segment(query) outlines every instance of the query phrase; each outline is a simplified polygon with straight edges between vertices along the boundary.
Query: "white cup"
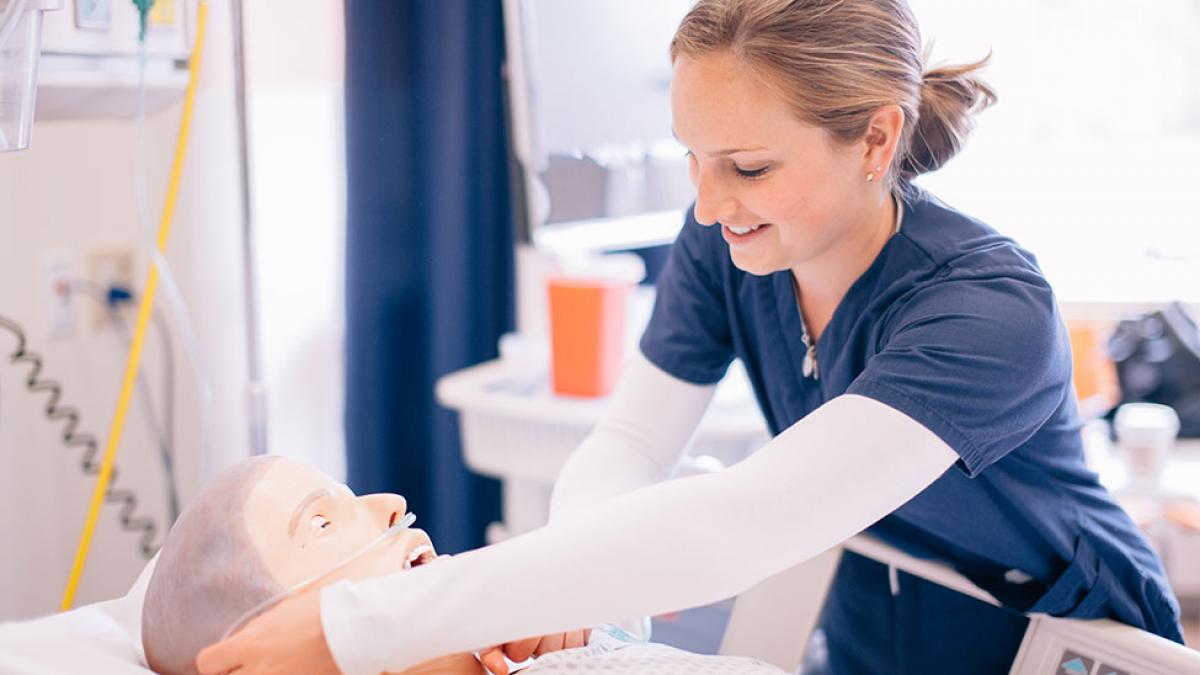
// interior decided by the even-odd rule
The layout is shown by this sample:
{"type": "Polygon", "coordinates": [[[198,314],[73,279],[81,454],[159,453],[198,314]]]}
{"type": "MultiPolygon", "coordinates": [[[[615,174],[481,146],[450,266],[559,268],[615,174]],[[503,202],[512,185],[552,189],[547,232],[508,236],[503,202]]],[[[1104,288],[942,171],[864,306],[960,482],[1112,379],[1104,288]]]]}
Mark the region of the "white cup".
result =
{"type": "Polygon", "coordinates": [[[1144,486],[1157,486],[1180,428],[1180,421],[1175,411],[1169,406],[1150,403],[1131,403],[1120,406],[1115,416],[1114,425],[1118,444],[1124,453],[1129,467],[1131,482],[1144,486]]]}

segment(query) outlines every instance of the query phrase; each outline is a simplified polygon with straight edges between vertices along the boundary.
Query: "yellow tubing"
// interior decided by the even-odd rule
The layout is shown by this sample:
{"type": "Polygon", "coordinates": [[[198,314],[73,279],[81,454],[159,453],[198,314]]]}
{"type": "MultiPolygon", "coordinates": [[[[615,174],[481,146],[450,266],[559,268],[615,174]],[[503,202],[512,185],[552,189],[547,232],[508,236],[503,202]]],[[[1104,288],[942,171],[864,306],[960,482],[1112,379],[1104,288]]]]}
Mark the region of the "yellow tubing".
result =
{"type": "MultiPolygon", "coordinates": [[[[99,513],[108,491],[113,467],[121,438],[140,363],[143,345],[153,306],[158,284],[157,268],[151,264],[140,303],[135,333],[128,358],[122,388],[89,509],[60,608],[64,612],[72,607],[87,558],[99,513]]],[[[195,43],[189,64],[189,78],[166,201],[158,232],[157,242],[160,252],[165,250],[176,204],[186,151],[198,75],[205,39],[207,12],[207,3],[201,0],[198,7],[195,43]]]]}

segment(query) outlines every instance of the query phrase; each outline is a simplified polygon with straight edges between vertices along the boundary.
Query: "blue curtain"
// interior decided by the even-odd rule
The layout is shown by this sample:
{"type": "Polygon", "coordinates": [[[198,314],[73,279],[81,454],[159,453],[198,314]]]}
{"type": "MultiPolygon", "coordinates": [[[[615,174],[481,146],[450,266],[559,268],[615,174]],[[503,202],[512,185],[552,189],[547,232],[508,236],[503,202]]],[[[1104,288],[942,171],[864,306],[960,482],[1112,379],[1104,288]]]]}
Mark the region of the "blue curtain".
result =
{"type": "Polygon", "coordinates": [[[456,552],[482,545],[485,524],[499,518],[499,489],[497,483],[469,474],[461,459],[456,416],[436,406],[434,384],[441,375],[496,356],[496,340],[513,325],[513,223],[502,81],[503,25],[500,3],[465,0],[346,0],[346,101],[348,204],[346,251],[346,434],[349,485],[360,494],[385,491],[402,493],[441,552],[456,552]]]}

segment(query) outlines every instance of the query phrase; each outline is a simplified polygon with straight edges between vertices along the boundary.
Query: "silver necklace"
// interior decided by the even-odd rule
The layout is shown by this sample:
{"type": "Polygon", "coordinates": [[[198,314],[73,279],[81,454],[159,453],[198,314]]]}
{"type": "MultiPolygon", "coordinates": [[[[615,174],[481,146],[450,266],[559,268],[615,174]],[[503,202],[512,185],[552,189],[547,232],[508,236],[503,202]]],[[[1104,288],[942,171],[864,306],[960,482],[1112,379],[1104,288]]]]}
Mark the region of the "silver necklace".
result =
{"type": "MultiPolygon", "coordinates": [[[[820,378],[816,341],[810,337],[800,304],[800,290],[798,284],[793,274],[792,279],[802,330],[801,340],[805,348],[805,355],[802,362],[802,374],[804,378],[812,377],[815,381],[820,378]]],[[[904,214],[904,204],[893,192],[893,198],[896,205],[896,220],[894,233],[899,234],[904,214]]]]}

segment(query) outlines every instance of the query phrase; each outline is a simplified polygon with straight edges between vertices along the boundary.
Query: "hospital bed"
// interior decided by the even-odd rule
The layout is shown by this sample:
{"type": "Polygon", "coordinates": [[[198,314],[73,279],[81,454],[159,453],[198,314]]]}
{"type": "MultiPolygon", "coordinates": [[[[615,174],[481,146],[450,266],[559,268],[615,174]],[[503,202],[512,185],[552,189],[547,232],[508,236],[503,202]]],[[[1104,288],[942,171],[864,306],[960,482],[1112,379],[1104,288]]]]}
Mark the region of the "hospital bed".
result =
{"type": "MultiPolygon", "coordinates": [[[[124,597],[32,621],[0,625],[0,673],[7,675],[62,675],[86,672],[116,675],[148,675],[140,642],[142,598],[154,565],[152,560],[124,597]]],[[[1156,636],[1112,621],[1077,621],[1034,615],[1009,675],[1192,675],[1200,673],[1200,653],[1156,636]]],[[[841,552],[840,547],[767,580],[738,597],[720,649],[723,655],[751,656],[772,663],[790,672],[796,671],[841,552]]],[[[994,598],[945,565],[909,556],[864,534],[845,542],[844,548],[992,604],[998,604],[994,598]]]]}
{"type": "MultiPolygon", "coordinates": [[[[843,550],[849,550],[995,606],[1001,604],[991,595],[945,564],[911,556],[868,535],[860,535],[801,565],[765,581],[738,597],[720,647],[723,655],[750,655],[794,672],[800,663],[809,636],[815,627],[824,596],[843,550]]],[[[1016,658],[1009,675],[1200,675],[1200,653],[1159,636],[1108,620],[1073,620],[1033,614],[1016,658]]]]}

